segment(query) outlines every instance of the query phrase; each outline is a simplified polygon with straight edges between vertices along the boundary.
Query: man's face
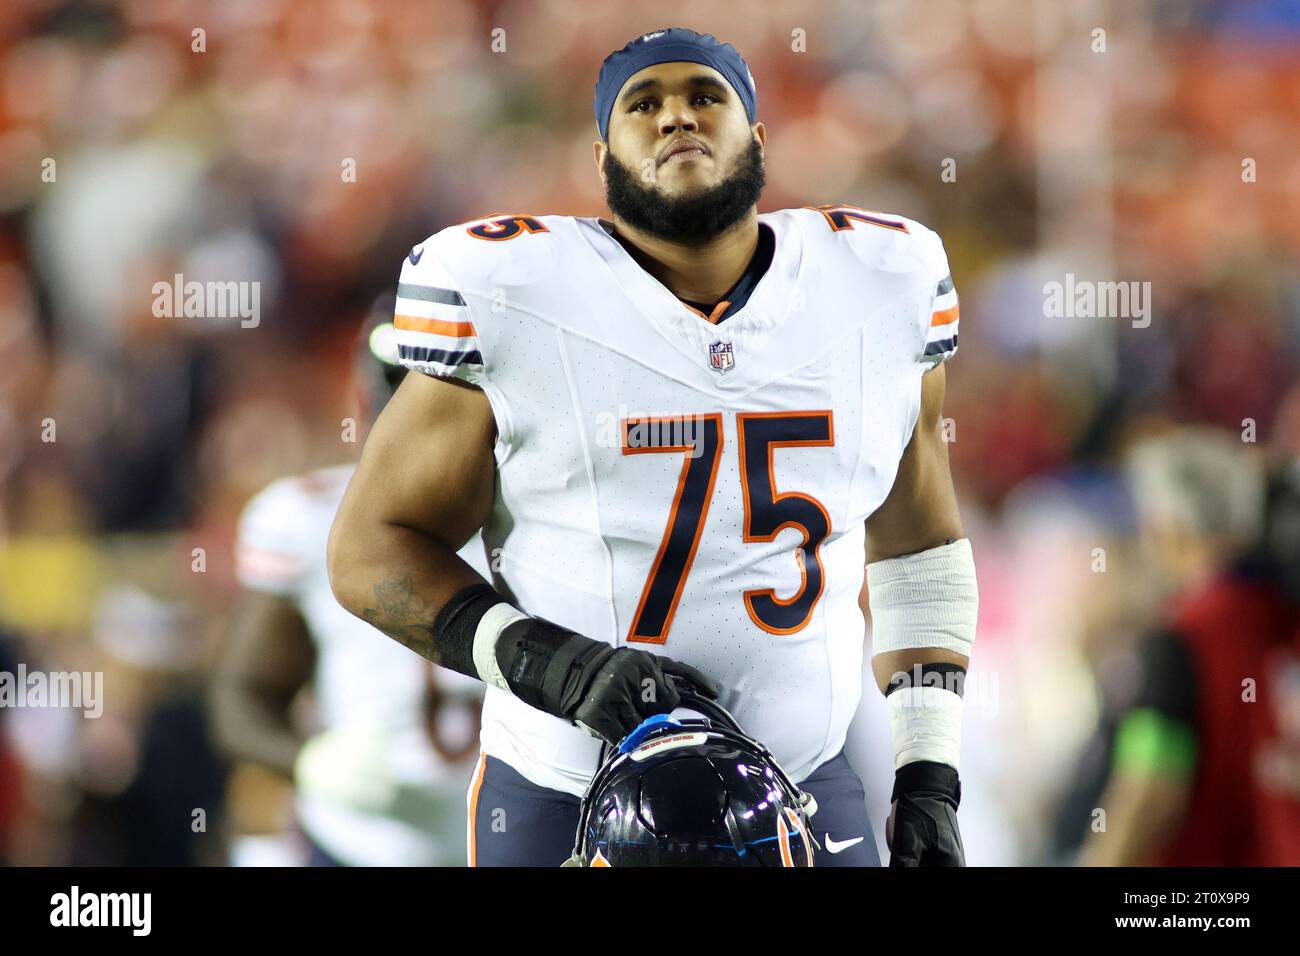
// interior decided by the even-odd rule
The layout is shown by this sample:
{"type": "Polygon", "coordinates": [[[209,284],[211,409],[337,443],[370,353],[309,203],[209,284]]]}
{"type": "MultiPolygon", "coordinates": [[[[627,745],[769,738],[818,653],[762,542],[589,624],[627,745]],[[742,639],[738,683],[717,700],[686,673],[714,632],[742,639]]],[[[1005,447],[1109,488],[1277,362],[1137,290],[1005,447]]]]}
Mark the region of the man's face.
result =
{"type": "Polygon", "coordinates": [[[686,62],[658,64],[638,72],[625,83],[614,104],[609,123],[608,143],[596,142],[595,153],[612,211],[634,226],[673,241],[703,242],[738,221],[757,201],[763,182],[763,147],[766,132],[761,123],[750,125],[742,101],[721,75],[708,66],[686,62]]]}

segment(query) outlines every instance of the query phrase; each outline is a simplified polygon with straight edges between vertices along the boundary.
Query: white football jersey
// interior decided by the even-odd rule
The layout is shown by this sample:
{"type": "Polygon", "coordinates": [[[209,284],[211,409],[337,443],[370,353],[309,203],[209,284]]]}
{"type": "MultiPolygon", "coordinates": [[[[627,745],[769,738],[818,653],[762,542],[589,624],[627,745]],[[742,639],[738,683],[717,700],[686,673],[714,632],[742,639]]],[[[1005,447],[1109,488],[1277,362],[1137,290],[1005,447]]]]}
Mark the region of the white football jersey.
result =
{"type": "MultiPolygon", "coordinates": [[[[557,216],[509,216],[448,227],[412,250],[401,271],[395,322],[402,361],[425,374],[460,378],[483,388],[496,419],[498,480],[494,508],[481,534],[494,560],[494,585],[523,611],[617,646],[637,646],[693,665],[724,685],[722,702],[798,781],[839,751],[860,698],[865,626],[858,602],[865,566],[865,520],[886,498],[919,413],[922,374],[956,351],[957,302],[940,237],[918,222],[845,205],[782,210],[758,216],[776,237],[772,262],[740,308],[715,325],[642,269],[600,219],[557,216]]],[[[596,766],[600,743],[581,730],[490,687],[484,710],[483,748],[538,785],[581,795],[596,766]]]]}
{"type": "MultiPolygon", "coordinates": [[[[482,683],[435,666],[340,607],[328,583],[326,552],[328,531],[355,466],[342,465],[275,482],[251,499],[240,519],[236,549],[236,573],[244,588],[290,597],[303,617],[317,652],[314,680],[318,731],[344,731],[344,738],[383,748],[383,753],[340,755],[358,763],[378,760],[395,785],[423,796],[409,804],[423,814],[417,821],[359,811],[323,794],[296,793],[297,812],[305,830],[332,855],[353,865],[443,865],[463,862],[463,794],[474,765],[470,758],[450,763],[437,753],[428,738],[424,701],[431,678],[441,692],[469,699],[481,693],[482,683]],[[429,812],[438,815],[439,827],[427,826],[429,812]]],[[[480,540],[476,536],[460,554],[482,574],[489,573],[480,540]]],[[[462,728],[447,727],[450,736],[462,728]]]]}

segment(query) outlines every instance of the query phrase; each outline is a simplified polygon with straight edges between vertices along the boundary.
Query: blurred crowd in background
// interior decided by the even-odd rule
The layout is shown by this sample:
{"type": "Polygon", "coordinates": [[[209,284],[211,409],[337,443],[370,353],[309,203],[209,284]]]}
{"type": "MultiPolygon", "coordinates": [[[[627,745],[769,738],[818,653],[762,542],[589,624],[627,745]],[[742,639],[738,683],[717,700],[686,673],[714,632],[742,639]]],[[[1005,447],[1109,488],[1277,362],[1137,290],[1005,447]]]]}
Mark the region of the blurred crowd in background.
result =
{"type": "MultiPolygon", "coordinates": [[[[982,609],[964,732],[962,828],[972,864],[1071,863],[1087,831],[1114,711],[1137,678],[1135,647],[1173,591],[1208,573],[1260,523],[1248,501],[1239,522],[1205,524],[1229,481],[1172,463],[1169,493],[1136,495],[1134,453],[1173,434],[1230,448],[1246,478],[1300,453],[1300,3],[902,0],[619,4],[386,0],[12,0],[0,7],[0,669],[102,672],[103,716],[40,708],[0,708],[0,860],[17,864],[305,862],[288,778],[230,757],[214,739],[209,692],[240,594],[232,553],[237,519],[250,498],[275,479],[354,459],[360,444],[348,438],[355,334],[376,296],[392,289],[407,249],[441,227],[494,213],[605,215],[592,153],[591,91],[602,57],[644,31],[675,24],[718,34],[748,58],[769,137],[767,188],[759,210],[842,202],[919,218],[943,236],[964,312],[960,352],[947,371],[952,465],[979,572],[982,609]],[[157,316],[153,283],[187,280],[260,282],[260,322],[157,316]],[[1077,279],[1150,283],[1149,318],[1048,316],[1043,285],[1077,279]],[[1180,532],[1173,549],[1147,532],[1173,521],[1180,532]]],[[[867,781],[873,821],[883,823],[892,776],[884,711],[869,688],[848,752],[867,781]]],[[[448,772],[447,800],[462,801],[473,758],[448,772]]]]}

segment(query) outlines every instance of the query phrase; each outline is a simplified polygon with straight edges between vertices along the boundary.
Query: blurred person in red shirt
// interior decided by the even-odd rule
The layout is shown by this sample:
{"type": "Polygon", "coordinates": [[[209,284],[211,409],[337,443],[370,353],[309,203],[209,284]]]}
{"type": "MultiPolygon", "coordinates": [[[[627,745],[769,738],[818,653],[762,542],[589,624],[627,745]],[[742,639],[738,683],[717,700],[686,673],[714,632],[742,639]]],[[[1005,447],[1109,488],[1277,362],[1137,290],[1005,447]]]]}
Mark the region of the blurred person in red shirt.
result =
{"type": "MultiPolygon", "coordinates": [[[[1110,777],[1099,805],[1106,812],[1105,827],[1089,834],[1079,861],[1086,865],[1239,866],[1300,865],[1300,460],[1293,459],[1270,476],[1254,543],[1216,562],[1212,546],[1227,540],[1235,522],[1245,523],[1254,481],[1247,472],[1222,471],[1217,487],[1194,488],[1185,480],[1183,490],[1212,509],[1202,513],[1202,541],[1164,539],[1166,566],[1188,568],[1200,555],[1204,574],[1190,574],[1140,648],[1143,670],[1138,690],[1120,721],[1112,753],[1110,777]]],[[[1167,473],[1209,477],[1176,451],[1165,462],[1167,473]]],[[[1246,456],[1225,438],[1224,455],[1246,456]]],[[[1177,483],[1164,483],[1164,492],[1177,499],[1177,483]]]]}

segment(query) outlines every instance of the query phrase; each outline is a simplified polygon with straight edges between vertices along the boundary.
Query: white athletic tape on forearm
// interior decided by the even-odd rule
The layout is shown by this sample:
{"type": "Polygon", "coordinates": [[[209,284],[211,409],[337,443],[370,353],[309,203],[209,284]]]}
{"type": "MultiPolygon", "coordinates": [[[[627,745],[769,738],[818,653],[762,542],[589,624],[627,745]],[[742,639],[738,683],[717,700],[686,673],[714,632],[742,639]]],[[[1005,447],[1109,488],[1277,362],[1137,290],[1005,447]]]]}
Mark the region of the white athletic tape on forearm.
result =
{"type": "Polygon", "coordinates": [[[968,538],[911,555],[874,562],[866,566],[872,622],[873,655],[897,650],[917,648],[943,648],[969,656],[975,637],[978,608],[978,594],[973,557],[968,538]]]}
{"type": "Polygon", "coordinates": [[[484,613],[476,629],[473,647],[473,661],[480,678],[488,684],[510,692],[509,686],[499,667],[496,656],[496,644],[502,632],[507,626],[516,621],[527,618],[527,615],[507,603],[503,602],[494,606],[484,613]]]}
{"type": "Polygon", "coordinates": [[[952,691],[937,687],[910,687],[893,691],[886,700],[890,722],[896,769],[906,764],[918,761],[934,761],[948,764],[957,770],[960,746],[962,699],[952,691]]]}

